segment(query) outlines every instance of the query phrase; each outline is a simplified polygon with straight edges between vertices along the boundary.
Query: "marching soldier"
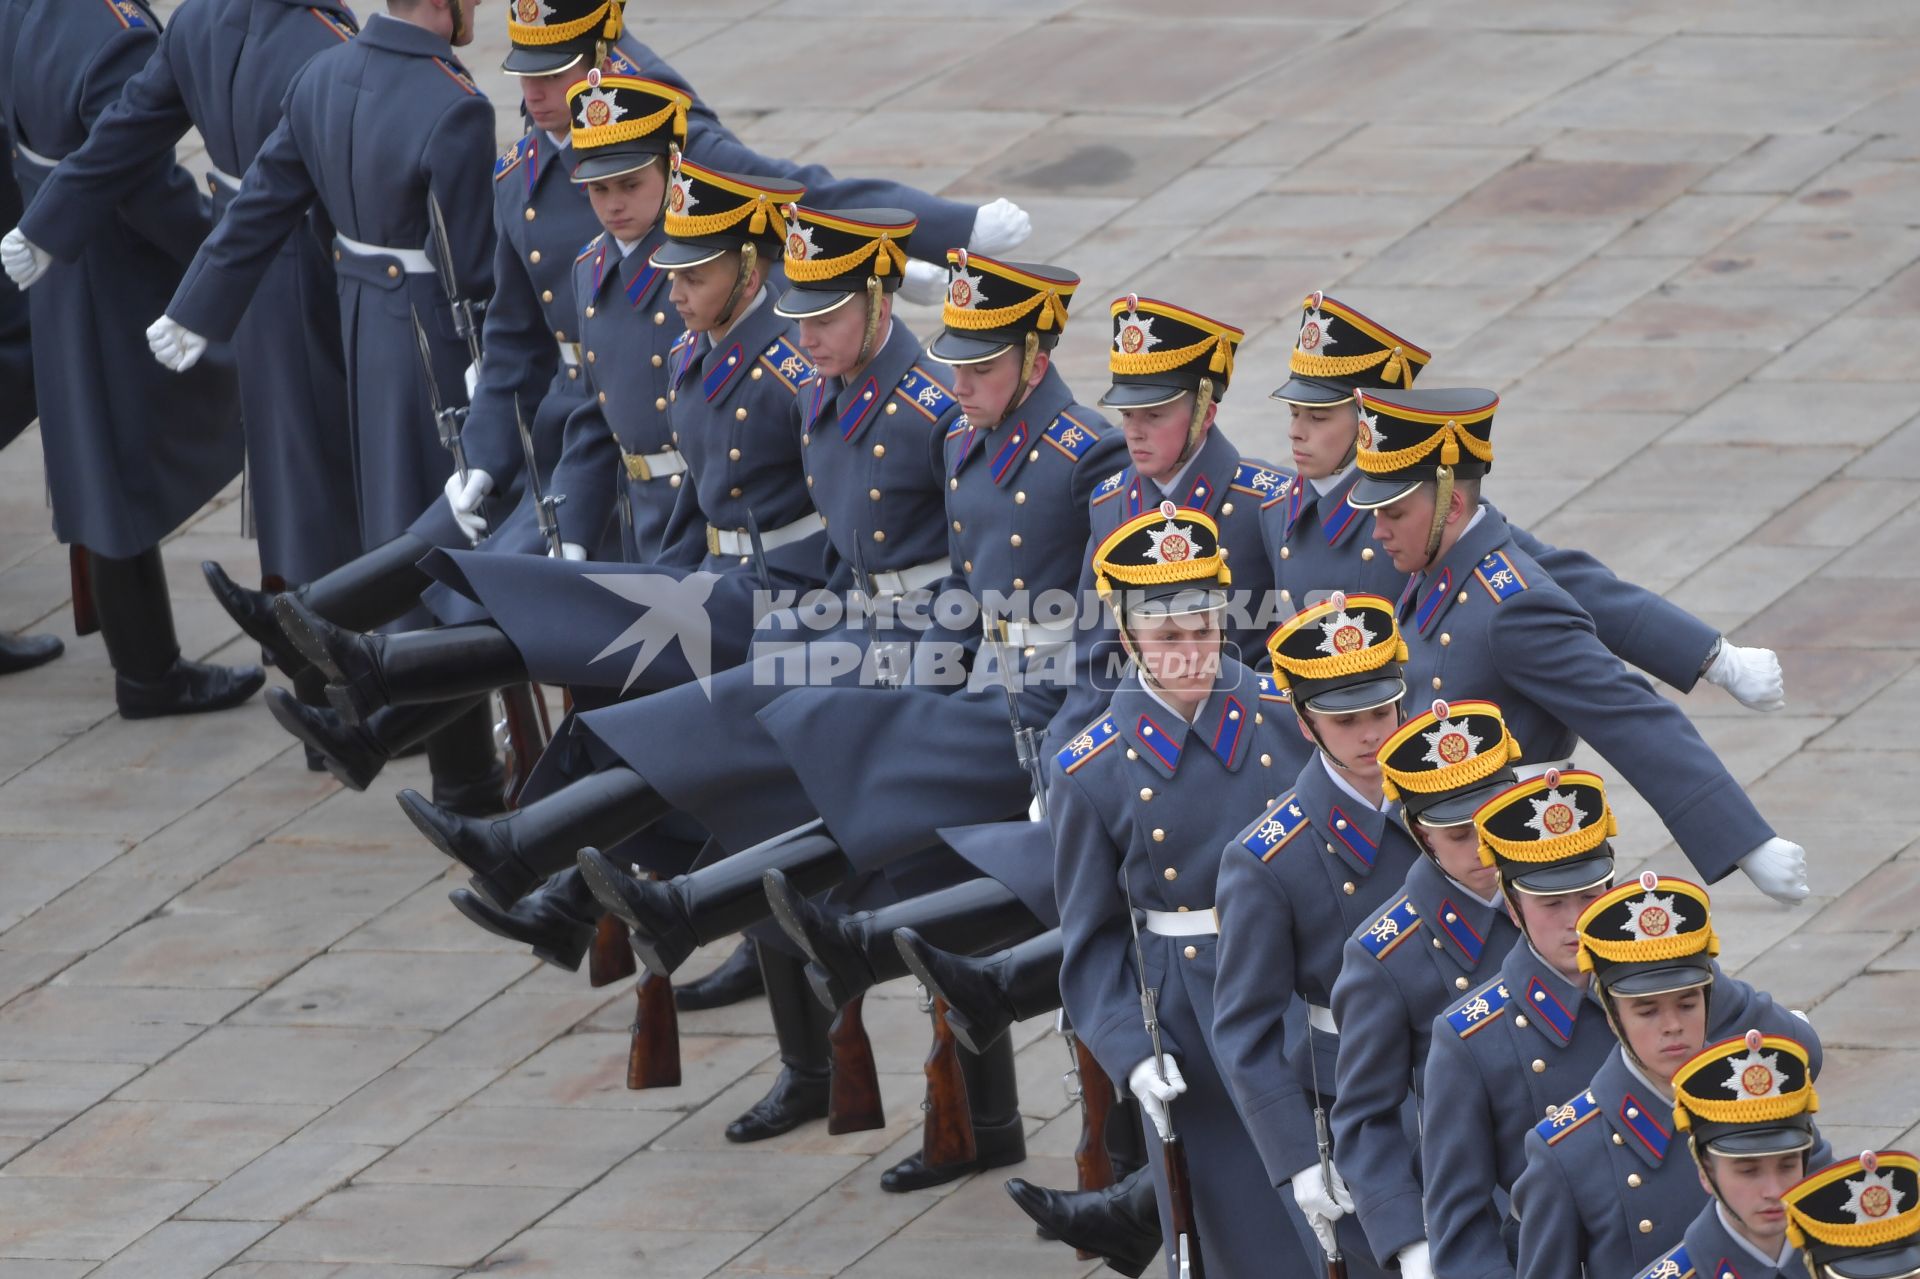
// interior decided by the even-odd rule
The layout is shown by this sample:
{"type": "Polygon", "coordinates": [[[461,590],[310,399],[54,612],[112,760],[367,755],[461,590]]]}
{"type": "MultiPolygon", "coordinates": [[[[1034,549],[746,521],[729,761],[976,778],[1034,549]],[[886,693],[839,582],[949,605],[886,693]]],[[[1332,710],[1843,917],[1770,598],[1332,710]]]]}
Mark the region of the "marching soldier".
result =
{"type": "MultiPolygon", "coordinates": [[[[207,205],[168,154],[112,205],[112,215],[73,262],[50,265],[27,300],[33,339],[34,384],[56,537],[87,557],[94,607],[115,673],[115,697],[122,716],[134,718],[218,710],[244,702],[265,682],[259,668],[209,665],[184,658],[176,638],[159,542],[238,474],[243,457],[235,387],[224,348],[189,380],[150,376],[121,355],[139,349],[138,316],[159,304],[208,228],[207,205]]],[[[9,63],[0,77],[0,107],[9,128],[15,179],[29,204],[63,157],[79,149],[122,87],[139,74],[158,45],[159,22],[140,0],[9,0],[0,7],[0,48],[9,63]]],[[[28,649],[26,659],[47,655],[43,644],[28,649]]]]}
{"type": "Polygon", "coordinates": [[[1785,1195],[1788,1241],[1800,1250],[1805,1274],[1814,1279],[1907,1279],[1920,1272],[1920,1161],[1907,1152],[1866,1150],[1860,1156],[1823,1168],[1791,1188],[1785,1195]]]}
{"type": "MultiPolygon", "coordinates": [[[[1408,390],[1431,358],[1429,353],[1336,299],[1318,291],[1306,297],[1287,382],[1272,394],[1289,406],[1289,439],[1298,476],[1266,493],[1262,502],[1262,520],[1281,605],[1297,611],[1332,589],[1398,598],[1408,575],[1369,543],[1364,515],[1350,499],[1363,474],[1355,462],[1360,420],[1356,392],[1408,390]]],[[[1601,643],[1627,663],[1684,692],[1704,677],[1752,708],[1771,711],[1784,704],[1780,667],[1772,651],[1728,644],[1709,627],[1663,597],[1617,578],[1587,552],[1549,547],[1516,527],[1514,541],[1590,614],[1601,643]]]]}
{"type": "MultiPolygon", "coordinates": [[[[350,38],[357,27],[352,12],[338,0],[313,3],[199,0],[178,10],[161,34],[157,49],[100,118],[84,146],[64,158],[0,248],[16,281],[29,288],[50,261],[75,262],[100,232],[125,194],[142,182],[189,128],[196,130],[207,149],[215,218],[225,210],[262,143],[279,122],[284,89],[311,57],[350,38]]],[[[290,236],[268,267],[258,305],[249,305],[232,338],[245,431],[249,496],[264,579],[304,582],[359,554],[358,530],[343,515],[354,508],[352,461],[341,425],[346,420],[346,392],[332,261],[318,235],[303,231],[290,236]]]]}
{"type": "Polygon", "coordinates": [[[1498,703],[1532,764],[1564,761],[1578,735],[1609,760],[1652,805],[1693,864],[1712,881],[1739,867],[1767,894],[1790,904],[1806,897],[1805,849],[1777,837],[1679,708],[1630,673],[1598,642],[1590,617],[1514,539],[1505,518],[1480,501],[1481,481],[1493,461],[1492,425],[1499,398],[1487,390],[1359,391],[1361,477],[1346,500],[1374,515],[1374,536],[1397,569],[1412,576],[1400,604],[1400,620],[1412,654],[1408,673],[1413,687],[1429,684],[1436,696],[1481,698],[1498,703]]]}
{"type": "MultiPolygon", "coordinates": [[[[1719,948],[1706,891],[1693,883],[1648,872],[1596,900],[1578,919],[1580,969],[1592,975],[1603,1012],[1618,1041],[1585,1089],[1550,1113],[1525,1137],[1526,1163],[1512,1190],[1512,1209],[1519,1222],[1516,1273],[1529,1275],[1612,1275],[1627,1275],[1651,1264],[1678,1239],[1705,1200],[1694,1165],[1674,1148],[1674,1078],[1708,1043],[1709,987],[1717,981],[1713,957],[1719,948]]],[[[1809,1077],[1818,1077],[1820,1044],[1810,1025],[1801,1022],[1794,1037],[1806,1047],[1809,1077]]]]}
{"type": "Polygon", "coordinates": [[[1710,1045],[1675,1074],[1673,1120],[1677,1131],[1684,1130],[1708,1202],[1686,1230],[1681,1242],[1639,1273],[1649,1279],[1678,1279],[1701,1274],[1717,1279],[1802,1279],[1806,1269],[1790,1232],[1785,1197],[1813,1165],[1817,1133],[1812,1116],[1818,1106],[1807,1052],[1796,1039],[1750,1029],[1742,1036],[1710,1045]]]}
{"type": "MultiPolygon", "coordinates": [[[[1580,968],[1577,921],[1586,908],[1612,888],[1614,819],[1599,776],[1572,770],[1529,779],[1499,794],[1475,814],[1483,859],[1498,868],[1505,907],[1526,941],[1511,948],[1496,978],[1464,995],[1436,1020],[1427,1062],[1421,1132],[1426,1214],[1436,1272],[1513,1276],[1512,1226],[1495,1200],[1510,1189],[1524,1167],[1526,1134],[1542,1113],[1550,1113],[1591,1079],[1615,1044],[1588,973],[1580,968]]],[[[1707,1000],[1708,1034],[1718,1038],[1756,1026],[1769,1034],[1798,1035],[1802,1024],[1786,1008],[1715,966],[1707,1000]]]]}
{"type": "MultiPolygon", "coordinates": [[[[34,392],[29,306],[21,291],[10,281],[0,284],[0,402],[0,449],[17,437],[37,416],[34,392]]],[[[0,675],[27,670],[59,657],[65,645],[56,636],[19,634],[0,630],[0,675]]],[[[20,211],[19,189],[9,168],[0,168],[0,221],[14,220],[20,211]]]]}

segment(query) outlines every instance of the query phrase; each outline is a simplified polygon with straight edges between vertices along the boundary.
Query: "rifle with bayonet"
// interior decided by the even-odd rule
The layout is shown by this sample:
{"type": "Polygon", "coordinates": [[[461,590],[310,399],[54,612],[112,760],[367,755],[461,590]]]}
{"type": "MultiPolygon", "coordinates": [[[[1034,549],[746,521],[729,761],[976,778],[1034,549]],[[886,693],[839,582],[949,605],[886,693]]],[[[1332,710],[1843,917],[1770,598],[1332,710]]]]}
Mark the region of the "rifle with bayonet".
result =
{"type": "Polygon", "coordinates": [[[431,340],[416,308],[409,304],[419,358],[439,441],[452,456],[460,482],[464,486],[470,473],[461,434],[466,414],[466,408],[443,403],[435,374],[431,340]]]}
{"type": "MultiPolygon", "coordinates": [[[[1331,1158],[1331,1141],[1329,1123],[1324,1100],[1317,1078],[1317,1051],[1310,1028],[1306,1047],[1314,1096],[1314,1117],[1317,1154],[1324,1188],[1330,1199],[1334,1198],[1333,1189],[1335,1174],[1331,1158]]],[[[1326,1250],[1325,1269],[1326,1279],[1348,1279],[1348,1269],[1338,1242],[1335,1223],[1328,1223],[1328,1234],[1332,1246],[1326,1250]]]]}
{"type": "MultiPolygon", "coordinates": [[[[1194,1205],[1193,1190],[1184,1147],[1173,1123],[1171,1101],[1165,1103],[1167,1134],[1160,1139],[1171,1237],[1168,1241],[1179,1279],[1205,1279],[1194,1205]]],[[[1148,985],[1138,919],[1124,866],[1120,872],[1132,941],[1143,1020],[1152,1049],[1155,1068],[1161,1079],[1166,1079],[1166,1061],[1157,1016],[1157,993],[1148,985]]]]}

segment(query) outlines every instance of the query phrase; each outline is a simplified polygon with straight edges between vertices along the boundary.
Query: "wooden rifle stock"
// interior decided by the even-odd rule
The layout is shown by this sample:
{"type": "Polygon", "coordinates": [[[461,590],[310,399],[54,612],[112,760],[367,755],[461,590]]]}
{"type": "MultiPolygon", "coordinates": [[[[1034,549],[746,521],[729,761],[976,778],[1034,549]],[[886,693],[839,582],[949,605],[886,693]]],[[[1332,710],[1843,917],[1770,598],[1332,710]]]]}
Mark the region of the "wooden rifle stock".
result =
{"type": "Polygon", "coordinates": [[[1117,1099],[1110,1081],[1086,1045],[1076,1037],[1072,1042],[1082,1114],[1082,1130],[1074,1156],[1079,1190],[1085,1191],[1106,1189],[1114,1184],[1117,1179],[1107,1146],[1106,1134],[1117,1099]]]}
{"type": "Polygon", "coordinates": [[[1186,1239],[1191,1279],[1203,1279],[1202,1253],[1195,1215],[1192,1183],[1183,1144],[1176,1135],[1162,1140],[1162,1153],[1168,1197],[1172,1237],[1167,1241],[1169,1249],[1177,1251],[1179,1239],[1186,1239]]]}
{"type": "Polygon", "coordinates": [[[960,1058],[958,1042],[946,1020],[946,1001],[934,997],[931,1009],[933,1040],[923,1068],[927,1083],[923,1125],[922,1159],[930,1167],[970,1163],[978,1158],[967,1085],[960,1058]]]}
{"type": "Polygon", "coordinates": [[[637,971],[637,962],[628,939],[627,930],[618,918],[609,913],[599,918],[595,936],[589,951],[589,977],[592,988],[600,988],[634,975],[637,971]]]}
{"type": "Polygon", "coordinates": [[[831,1053],[828,1123],[829,1135],[877,1129],[885,1125],[876,1064],[862,1018],[863,997],[857,996],[838,1010],[829,1028],[828,1036],[831,1053]]]}
{"type": "Polygon", "coordinates": [[[681,1060],[677,1016],[671,983],[667,977],[649,974],[636,985],[636,1017],[630,1045],[626,1086],[632,1090],[680,1086],[682,1079],[681,1060]]]}
{"type": "Polygon", "coordinates": [[[83,636],[95,633],[100,629],[92,591],[89,552],[83,545],[70,544],[69,555],[72,606],[76,635],[83,636]]]}

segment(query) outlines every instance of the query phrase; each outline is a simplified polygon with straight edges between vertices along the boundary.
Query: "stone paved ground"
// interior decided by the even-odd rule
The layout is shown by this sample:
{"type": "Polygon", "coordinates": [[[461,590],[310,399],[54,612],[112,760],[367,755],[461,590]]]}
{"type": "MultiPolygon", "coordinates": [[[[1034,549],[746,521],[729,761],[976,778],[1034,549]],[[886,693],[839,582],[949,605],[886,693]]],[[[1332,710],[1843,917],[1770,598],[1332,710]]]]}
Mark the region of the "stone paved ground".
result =
{"type": "MultiPolygon", "coordinates": [[[[1920,785],[1920,401],[1920,18],[1910,0],[1427,0],[962,1],[942,9],[869,0],[712,0],[650,10],[641,31],[762,147],[976,197],[1010,194],[1035,214],[1030,256],[1073,265],[1088,280],[1064,363],[1084,393],[1102,384],[1102,300],[1131,288],[1237,320],[1250,334],[1223,422],[1249,451],[1285,458],[1274,404],[1300,295],[1324,287],[1440,351],[1425,381],[1501,388],[1497,499],[1552,540],[1584,546],[1786,663],[1789,709],[1759,718],[1710,689],[1685,704],[1779,828],[1811,849],[1815,900],[1786,912],[1732,879],[1715,895],[1728,965],[1811,1013],[1828,1046],[1821,1118],[1838,1150],[1920,1137],[1920,847],[1907,803],[1920,785]]],[[[258,705],[208,720],[133,724],[114,718],[100,642],[71,640],[65,555],[49,538],[33,439],[0,456],[0,624],[68,634],[69,656],[0,690],[0,1279],[92,1276],[425,1279],[462,1273],[1070,1276],[1088,1268],[1033,1238],[990,1178],[905,1198],[878,1193],[877,1171],[913,1145],[925,1024],[905,989],[869,1002],[891,1123],[880,1133],[832,1141],[815,1128],[749,1151],[726,1146],[719,1129],[768,1082],[773,1044],[754,1007],[684,1018],[687,1086],[637,1094],[621,1087],[628,993],[598,993],[478,934],[447,907],[445,863],[411,834],[385,794],[354,796],[311,774],[258,705]]],[[[249,656],[192,568],[207,556],[252,571],[231,495],[168,547],[183,642],[197,656],[249,656]]],[[[1036,1178],[1065,1181],[1077,1125],[1059,1090],[1060,1043],[1025,1026],[1020,1056],[1036,1178]]],[[[501,6],[487,5],[475,65],[513,134],[512,85],[497,73],[501,6]]],[[[1664,867],[1681,865],[1642,804],[1623,796],[1624,846],[1664,867]]],[[[425,780],[409,763],[382,790],[425,780]]]]}

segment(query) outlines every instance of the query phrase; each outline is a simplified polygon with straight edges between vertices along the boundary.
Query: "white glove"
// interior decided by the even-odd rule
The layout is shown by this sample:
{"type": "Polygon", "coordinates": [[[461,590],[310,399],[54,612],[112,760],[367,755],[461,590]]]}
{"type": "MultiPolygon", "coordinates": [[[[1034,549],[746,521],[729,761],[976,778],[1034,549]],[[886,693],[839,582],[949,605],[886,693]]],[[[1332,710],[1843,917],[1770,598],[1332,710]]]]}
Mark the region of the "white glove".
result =
{"type": "Polygon", "coordinates": [[[24,291],[32,286],[47,270],[51,261],[49,254],[26,238],[16,226],[0,238],[0,265],[18,288],[24,291]]]}
{"type": "Polygon", "coordinates": [[[1706,680],[1722,688],[1747,707],[1762,711],[1778,710],[1786,706],[1783,675],[1776,653],[1770,649],[1741,647],[1723,641],[1720,650],[1704,675],[1706,680]]]}
{"type": "Polygon", "coordinates": [[[1032,231],[1031,218],[1023,209],[1003,197],[979,208],[968,245],[970,250],[991,255],[1001,254],[1016,247],[1028,239],[1032,231]]]}
{"type": "Polygon", "coordinates": [[[910,302],[921,305],[935,305],[942,301],[948,285],[948,273],[943,267],[916,259],[910,259],[904,269],[900,294],[910,302]]]}
{"type": "Polygon", "coordinates": [[[485,517],[479,513],[480,504],[493,488],[493,478],[485,470],[471,469],[463,486],[457,471],[450,476],[445,486],[445,494],[454,518],[470,541],[476,543],[486,534],[488,527],[485,517]]]}
{"type": "Polygon", "coordinates": [[[1425,1238],[1398,1250],[1396,1257],[1401,1279],[1434,1279],[1434,1272],[1430,1258],[1429,1243],[1425,1238]]]}
{"type": "Polygon", "coordinates": [[[464,381],[469,401],[474,397],[477,389],[479,372],[476,364],[471,363],[464,369],[464,381]]]}
{"type": "Polygon", "coordinates": [[[176,373],[183,373],[195,365],[207,349],[207,339],[190,331],[173,319],[164,315],[147,327],[146,334],[150,349],[158,362],[176,373]]]}
{"type": "Polygon", "coordinates": [[[1339,1218],[1353,1211],[1354,1205],[1349,1189],[1337,1169],[1332,1169],[1330,1188],[1319,1164],[1315,1163],[1293,1175],[1291,1182],[1295,1202],[1305,1216],[1324,1252],[1330,1256],[1339,1250],[1333,1225],[1339,1218]]]}
{"type": "Polygon", "coordinates": [[[550,558],[558,558],[569,561],[585,561],[587,557],[585,548],[579,544],[568,542],[562,542],[559,555],[555,556],[551,548],[548,553],[550,558]]]}
{"type": "Polygon", "coordinates": [[[1738,865],[1764,894],[1781,903],[1791,905],[1804,901],[1809,896],[1805,851],[1801,846],[1774,836],[1738,861],[1738,865]]]}
{"type": "Polygon", "coordinates": [[[1127,1084],[1163,1141],[1170,1134],[1170,1127],[1166,1103],[1186,1092],[1187,1087],[1176,1060],[1170,1056],[1164,1058],[1165,1072],[1164,1078],[1157,1069],[1155,1060],[1149,1056],[1130,1071],[1127,1084]]]}
{"type": "Polygon", "coordinates": [[[1040,797],[1036,796],[1031,800],[1028,812],[1028,820],[1032,822],[1044,822],[1048,819],[1042,810],[1040,797]]]}

